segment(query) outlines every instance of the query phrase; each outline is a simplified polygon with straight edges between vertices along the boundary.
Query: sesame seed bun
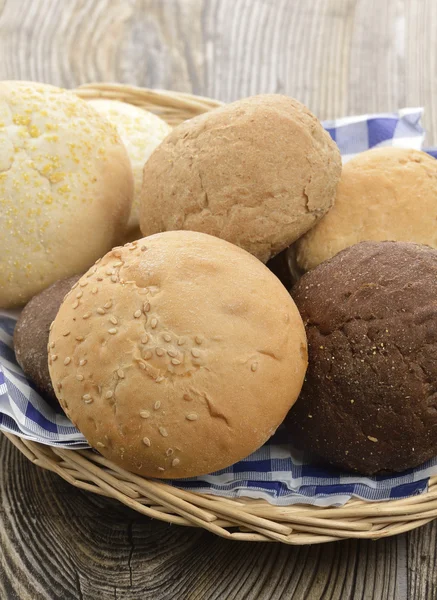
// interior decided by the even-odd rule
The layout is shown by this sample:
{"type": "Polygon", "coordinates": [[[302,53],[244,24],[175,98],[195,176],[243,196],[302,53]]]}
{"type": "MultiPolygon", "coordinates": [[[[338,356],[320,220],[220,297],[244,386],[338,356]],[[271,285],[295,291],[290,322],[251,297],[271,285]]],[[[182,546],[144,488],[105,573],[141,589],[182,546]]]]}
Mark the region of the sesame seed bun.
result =
{"type": "Polygon", "coordinates": [[[124,234],[131,206],[133,191],[133,180],[131,167],[125,148],[114,128],[84,101],[68,91],[42,84],[13,81],[0,83],[0,308],[6,308],[22,304],[55,281],[84,271],[100,256],[113,247],[124,234]]]}
{"type": "Polygon", "coordinates": [[[120,466],[145,476],[164,478],[191,477],[224,468],[250,454],[269,438],[281,422],[299,394],[307,365],[306,337],[302,321],[293,301],[278,279],[261,263],[245,251],[222,240],[200,233],[180,231],[155,235],[112,250],[80,280],[61,306],[50,332],[49,369],[55,391],[62,407],[93,447],[120,466]],[[77,289],[84,292],[78,299],[77,289]]]}
{"type": "Polygon", "coordinates": [[[171,127],[162,119],[150,112],[130,104],[115,100],[97,99],[88,101],[99,113],[110,121],[116,128],[127,150],[131,162],[135,185],[134,198],[126,236],[137,239],[142,236],[139,227],[139,209],[144,166],[153,151],[171,131],[171,127]]]}
{"type": "Polygon", "coordinates": [[[140,226],[143,234],[148,235],[162,231],[187,229],[204,232],[227,240],[245,249],[264,262],[286,248],[316,223],[329,209],[333,203],[341,168],[340,154],[336,145],[317,119],[304,105],[286,96],[270,94],[257,96],[229,104],[189,120],[176,127],[155,151],[145,165],[140,218],[140,226]]]}
{"type": "Polygon", "coordinates": [[[437,161],[426,153],[412,149],[388,147],[363,152],[344,165],[334,207],[320,222],[296,243],[297,262],[303,270],[309,270],[346,248],[362,241],[400,241],[424,244],[437,248],[437,231],[435,225],[437,214],[437,161]]]}

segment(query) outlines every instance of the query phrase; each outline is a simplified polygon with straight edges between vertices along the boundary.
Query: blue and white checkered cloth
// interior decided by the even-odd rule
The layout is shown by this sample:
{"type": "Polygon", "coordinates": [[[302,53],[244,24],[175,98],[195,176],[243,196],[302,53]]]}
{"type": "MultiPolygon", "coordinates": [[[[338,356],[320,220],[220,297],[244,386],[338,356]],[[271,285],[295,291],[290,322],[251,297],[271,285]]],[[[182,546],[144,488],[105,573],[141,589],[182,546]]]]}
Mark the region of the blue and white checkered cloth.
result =
{"type": "MultiPolygon", "coordinates": [[[[284,428],[279,428],[278,432],[263,447],[247,458],[219,472],[198,478],[175,481],[175,485],[185,489],[222,496],[262,498],[275,505],[288,505],[296,503],[304,503],[322,506],[342,505],[353,496],[373,501],[402,498],[422,493],[427,489],[429,476],[437,474],[437,457],[421,466],[395,476],[364,477],[343,473],[336,469],[314,465],[306,456],[292,448],[284,428]]],[[[0,312],[0,429],[41,443],[71,448],[85,448],[89,446],[83,436],[62,413],[51,408],[35,390],[31,382],[26,379],[15,359],[12,343],[13,331],[17,315],[0,312]]],[[[344,118],[323,123],[339,147],[344,161],[358,153],[376,146],[392,146],[422,149],[424,132],[420,124],[422,109],[402,109],[399,113],[344,118]]],[[[437,151],[429,151],[433,156],[437,157],[437,151]]]]}

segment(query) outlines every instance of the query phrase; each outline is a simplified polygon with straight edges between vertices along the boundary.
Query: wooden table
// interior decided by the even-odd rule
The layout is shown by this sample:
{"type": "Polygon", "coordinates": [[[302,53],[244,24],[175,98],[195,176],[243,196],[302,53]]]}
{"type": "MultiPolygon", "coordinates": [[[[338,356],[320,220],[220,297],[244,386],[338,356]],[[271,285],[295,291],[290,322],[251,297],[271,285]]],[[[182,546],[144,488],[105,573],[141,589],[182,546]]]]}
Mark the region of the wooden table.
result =
{"type": "MultiPolygon", "coordinates": [[[[391,110],[405,106],[425,105],[429,144],[437,143],[437,96],[433,96],[437,74],[437,55],[434,37],[437,30],[437,0],[0,0],[0,79],[40,80],[70,88],[91,81],[115,81],[143,86],[183,90],[228,101],[259,92],[283,92],[304,101],[321,119],[350,114],[391,110]]],[[[225,541],[200,530],[180,528],[149,520],[112,501],[76,490],[53,474],[35,468],[0,435],[0,600],[188,599],[192,600],[289,599],[437,599],[436,524],[390,539],[375,542],[347,541],[322,546],[298,547],[225,541]]]]}

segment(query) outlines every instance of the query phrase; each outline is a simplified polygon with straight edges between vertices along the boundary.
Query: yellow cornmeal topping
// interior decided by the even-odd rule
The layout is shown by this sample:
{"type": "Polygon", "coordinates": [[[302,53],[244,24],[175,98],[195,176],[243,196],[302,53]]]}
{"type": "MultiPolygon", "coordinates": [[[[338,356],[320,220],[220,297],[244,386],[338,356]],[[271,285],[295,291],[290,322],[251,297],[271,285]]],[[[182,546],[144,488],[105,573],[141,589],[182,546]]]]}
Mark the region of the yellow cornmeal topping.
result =
{"type": "Polygon", "coordinates": [[[18,278],[20,269],[28,277],[32,269],[31,260],[34,253],[50,255],[51,251],[48,229],[60,224],[59,215],[60,207],[69,209],[72,216],[74,205],[81,211],[94,201],[93,188],[97,181],[94,175],[99,170],[97,165],[107,160],[107,149],[120,144],[119,138],[113,127],[107,123],[85,102],[65,90],[38,85],[17,82],[7,88],[0,86],[0,214],[7,224],[7,240],[3,247],[0,262],[0,283],[18,278]]]}

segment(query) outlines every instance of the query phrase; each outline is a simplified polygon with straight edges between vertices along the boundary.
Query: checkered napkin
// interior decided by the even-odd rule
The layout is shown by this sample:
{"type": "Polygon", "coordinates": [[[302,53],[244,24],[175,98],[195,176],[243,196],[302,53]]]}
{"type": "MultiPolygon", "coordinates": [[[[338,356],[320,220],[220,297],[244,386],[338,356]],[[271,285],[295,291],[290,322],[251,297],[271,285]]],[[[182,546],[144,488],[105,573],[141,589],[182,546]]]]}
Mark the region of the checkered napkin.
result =
{"type": "MultiPolygon", "coordinates": [[[[275,435],[263,447],[247,458],[222,471],[203,477],[174,481],[175,485],[185,489],[222,496],[262,498],[275,505],[288,505],[296,503],[304,503],[322,506],[343,504],[353,496],[369,500],[383,500],[405,497],[421,493],[427,489],[429,475],[437,475],[437,457],[416,469],[407,471],[399,475],[367,478],[343,473],[336,469],[316,465],[306,456],[292,448],[285,429],[280,427],[275,435]]],[[[55,412],[38,394],[30,381],[26,379],[15,359],[12,342],[13,331],[17,315],[0,312],[0,429],[45,444],[71,448],[88,448],[84,438],[60,410],[55,412]]],[[[351,117],[325,122],[325,127],[339,146],[344,162],[356,154],[375,146],[394,146],[421,149],[425,133],[420,124],[422,109],[402,109],[397,113],[351,117]]],[[[437,157],[437,150],[429,152],[437,157]]]]}

